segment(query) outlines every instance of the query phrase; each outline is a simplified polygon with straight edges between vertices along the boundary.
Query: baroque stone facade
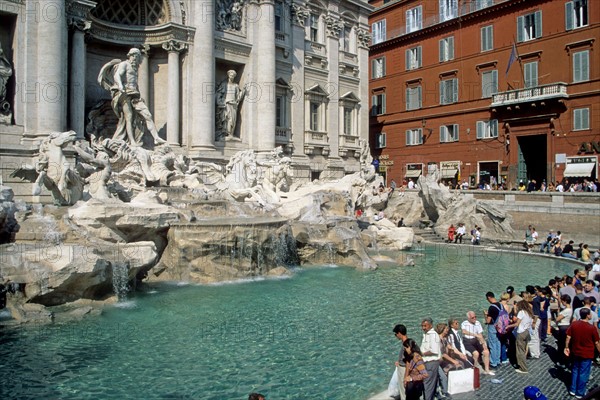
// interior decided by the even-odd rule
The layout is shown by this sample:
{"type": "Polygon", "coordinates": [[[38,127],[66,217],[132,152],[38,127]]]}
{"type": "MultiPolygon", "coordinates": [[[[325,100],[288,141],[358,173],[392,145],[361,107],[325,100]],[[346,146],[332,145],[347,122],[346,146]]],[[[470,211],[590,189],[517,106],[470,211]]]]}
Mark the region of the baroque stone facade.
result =
{"type": "MultiPolygon", "coordinates": [[[[302,179],[336,178],[359,170],[359,140],[368,138],[368,37],[368,14],[372,7],[362,0],[325,1],[309,0],[133,0],[125,2],[114,0],[37,0],[30,1],[0,0],[0,45],[14,72],[7,80],[5,100],[13,114],[0,123],[0,152],[3,156],[2,178],[13,185],[17,194],[27,195],[30,189],[8,179],[9,172],[24,164],[31,164],[40,142],[51,132],[74,130],[80,139],[86,138],[86,128],[111,95],[98,84],[98,75],[103,65],[115,59],[123,60],[131,47],[139,48],[143,55],[139,70],[139,92],[154,117],[159,134],[175,151],[188,157],[222,163],[239,150],[252,149],[264,155],[280,145],[292,160],[295,177],[302,179]],[[236,72],[236,82],[246,90],[244,100],[239,104],[233,134],[217,135],[217,88],[231,70],[236,72]]],[[[104,121],[114,121],[114,116],[100,115],[104,121]]]]}

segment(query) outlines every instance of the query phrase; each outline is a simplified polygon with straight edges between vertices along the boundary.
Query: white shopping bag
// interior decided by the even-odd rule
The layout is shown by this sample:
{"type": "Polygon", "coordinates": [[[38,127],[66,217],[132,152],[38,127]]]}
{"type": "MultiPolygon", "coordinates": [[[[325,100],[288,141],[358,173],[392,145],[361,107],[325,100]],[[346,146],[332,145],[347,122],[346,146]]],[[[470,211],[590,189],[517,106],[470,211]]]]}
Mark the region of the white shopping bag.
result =
{"type": "Polygon", "coordinates": [[[388,395],[391,397],[399,396],[400,395],[399,386],[398,371],[398,367],[397,366],[390,381],[388,387],[388,395]]]}
{"type": "Polygon", "coordinates": [[[449,371],[448,376],[448,393],[453,394],[468,392],[474,390],[474,372],[473,368],[469,368],[461,370],[453,370],[449,371]]]}

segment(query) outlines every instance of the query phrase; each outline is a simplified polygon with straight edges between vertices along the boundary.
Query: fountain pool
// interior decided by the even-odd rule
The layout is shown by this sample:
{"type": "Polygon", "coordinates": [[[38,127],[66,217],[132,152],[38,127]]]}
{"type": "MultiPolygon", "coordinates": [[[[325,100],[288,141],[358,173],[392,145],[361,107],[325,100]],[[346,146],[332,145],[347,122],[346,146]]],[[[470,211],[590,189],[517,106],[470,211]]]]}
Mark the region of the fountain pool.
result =
{"type": "Polygon", "coordinates": [[[475,310],[480,318],[487,303],[483,294],[489,290],[499,293],[510,284],[520,290],[527,284],[546,284],[549,278],[573,271],[573,264],[552,258],[539,258],[520,253],[498,253],[468,246],[425,247],[414,252],[415,267],[383,267],[373,272],[331,266],[298,270],[294,276],[284,279],[265,279],[213,285],[152,284],[100,315],[79,322],[0,329],[0,359],[2,363],[0,399],[42,398],[51,399],[245,399],[251,391],[260,391],[270,399],[364,399],[385,389],[400,345],[391,331],[394,324],[401,322],[407,325],[410,337],[421,340],[420,319],[430,315],[436,323],[452,316],[462,317],[469,308],[475,310]]]}

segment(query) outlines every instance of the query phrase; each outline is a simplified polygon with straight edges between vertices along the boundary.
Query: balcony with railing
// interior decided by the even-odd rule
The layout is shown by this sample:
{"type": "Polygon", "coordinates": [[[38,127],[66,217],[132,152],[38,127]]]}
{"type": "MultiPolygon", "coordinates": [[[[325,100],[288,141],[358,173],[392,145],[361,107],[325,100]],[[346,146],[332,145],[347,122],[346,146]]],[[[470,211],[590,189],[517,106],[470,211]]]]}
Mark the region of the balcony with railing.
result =
{"type": "Polygon", "coordinates": [[[493,95],[491,105],[492,107],[538,101],[556,98],[567,98],[568,96],[566,83],[559,82],[550,84],[528,88],[512,90],[498,93],[493,95]]]}
{"type": "Polygon", "coordinates": [[[483,9],[491,7],[498,4],[513,0],[469,0],[471,1],[461,2],[455,7],[449,8],[435,15],[431,15],[423,19],[413,20],[409,24],[393,29],[388,30],[384,37],[373,37],[371,45],[380,43],[418,31],[465,16],[483,9]]]}

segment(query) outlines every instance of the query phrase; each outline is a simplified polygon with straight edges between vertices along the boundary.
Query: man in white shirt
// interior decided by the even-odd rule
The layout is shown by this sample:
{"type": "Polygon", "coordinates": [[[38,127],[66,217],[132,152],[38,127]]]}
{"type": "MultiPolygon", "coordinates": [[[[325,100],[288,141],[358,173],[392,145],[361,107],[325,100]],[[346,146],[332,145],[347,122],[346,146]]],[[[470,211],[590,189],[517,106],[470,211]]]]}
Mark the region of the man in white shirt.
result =
{"type": "Polygon", "coordinates": [[[489,351],[485,340],[483,336],[483,327],[477,319],[476,314],[472,311],[467,312],[467,320],[462,322],[461,327],[464,339],[464,346],[466,350],[471,353],[474,359],[474,365],[479,368],[479,356],[481,355],[483,359],[484,369],[483,374],[494,375],[496,374],[489,369],[489,351]]]}
{"type": "Polygon", "coordinates": [[[459,225],[456,231],[455,239],[454,243],[458,243],[460,241],[461,245],[462,244],[462,240],[464,236],[466,233],[466,228],[463,223],[459,223],[459,225]]]}
{"type": "Polygon", "coordinates": [[[439,368],[440,360],[442,358],[441,347],[441,341],[439,336],[433,328],[433,322],[431,318],[424,318],[421,325],[424,333],[424,336],[420,347],[427,372],[429,376],[424,381],[424,400],[434,400],[439,378],[438,372],[439,368]]]}
{"type": "Polygon", "coordinates": [[[415,185],[412,179],[409,179],[407,187],[409,188],[407,189],[414,189],[415,187],[415,185]]]}

